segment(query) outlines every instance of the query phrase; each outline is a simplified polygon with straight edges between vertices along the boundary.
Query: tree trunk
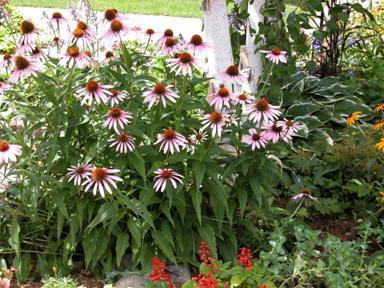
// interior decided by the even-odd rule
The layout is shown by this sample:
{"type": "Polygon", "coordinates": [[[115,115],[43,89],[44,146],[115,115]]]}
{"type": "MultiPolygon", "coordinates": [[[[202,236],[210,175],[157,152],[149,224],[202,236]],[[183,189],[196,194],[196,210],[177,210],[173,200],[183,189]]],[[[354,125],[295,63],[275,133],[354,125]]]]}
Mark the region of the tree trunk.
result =
{"type": "Polygon", "coordinates": [[[221,72],[226,70],[227,67],[233,64],[233,57],[230,37],[229,28],[229,24],[225,0],[203,0],[204,24],[204,31],[207,42],[211,43],[212,47],[208,53],[208,76],[214,76],[221,72]]]}

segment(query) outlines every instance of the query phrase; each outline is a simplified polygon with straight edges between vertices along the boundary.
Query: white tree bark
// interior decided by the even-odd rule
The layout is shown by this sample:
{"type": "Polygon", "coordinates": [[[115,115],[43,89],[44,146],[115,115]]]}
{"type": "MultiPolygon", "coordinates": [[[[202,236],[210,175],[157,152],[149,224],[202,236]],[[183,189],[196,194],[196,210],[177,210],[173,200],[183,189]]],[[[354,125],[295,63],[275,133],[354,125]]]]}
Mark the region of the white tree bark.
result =
{"type": "Polygon", "coordinates": [[[233,57],[230,37],[228,15],[227,17],[226,0],[204,0],[203,8],[204,16],[203,15],[204,23],[204,32],[207,42],[211,43],[212,47],[208,53],[208,76],[214,76],[223,71],[234,62],[233,57]]]}
{"type": "Polygon", "coordinates": [[[254,43],[255,38],[250,32],[250,28],[254,29],[254,30],[258,31],[258,24],[263,21],[263,17],[260,12],[261,7],[264,5],[265,0],[258,0],[248,6],[249,19],[248,23],[247,32],[245,52],[246,52],[248,63],[250,70],[250,83],[249,88],[252,92],[256,92],[257,88],[257,82],[263,70],[260,52],[254,53],[257,47],[254,43]]]}

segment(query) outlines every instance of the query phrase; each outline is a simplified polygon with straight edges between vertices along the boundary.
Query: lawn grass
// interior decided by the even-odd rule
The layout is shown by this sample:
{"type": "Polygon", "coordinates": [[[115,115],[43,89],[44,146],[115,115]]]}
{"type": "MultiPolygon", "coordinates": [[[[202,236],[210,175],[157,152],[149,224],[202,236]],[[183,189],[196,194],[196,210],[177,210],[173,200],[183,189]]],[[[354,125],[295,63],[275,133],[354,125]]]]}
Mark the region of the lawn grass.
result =
{"type": "MultiPolygon", "coordinates": [[[[202,15],[200,8],[201,0],[91,0],[92,5],[98,10],[103,10],[109,8],[115,8],[122,12],[136,14],[162,15],[173,16],[191,17],[200,18],[202,15]]],[[[11,4],[15,6],[41,7],[54,8],[66,8],[69,4],[75,2],[70,0],[12,0],[11,4]]],[[[291,11],[295,8],[294,4],[301,0],[285,0],[287,4],[287,12],[291,11]]]]}

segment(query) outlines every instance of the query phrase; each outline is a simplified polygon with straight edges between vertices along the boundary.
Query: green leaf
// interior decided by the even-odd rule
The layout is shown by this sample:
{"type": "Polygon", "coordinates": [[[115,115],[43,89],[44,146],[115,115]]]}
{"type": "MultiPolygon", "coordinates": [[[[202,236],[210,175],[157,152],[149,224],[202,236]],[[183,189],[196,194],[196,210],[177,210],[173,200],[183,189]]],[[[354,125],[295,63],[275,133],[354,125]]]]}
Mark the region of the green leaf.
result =
{"type": "Polygon", "coordinates": [[[176,259],[173,252],[172,246],[169,242],[160,231],[157,231],[153,230],[151,234],[154,241],[157,246],[168,259],[174,263],[176,263],[176,259]]]}
{"type": "Polygon", "coordinates": [[[13,217],[11,221],[10,230],[10,236],[8,240],[9,245],[15,250],[17,257],[20,257],[20,238],[19,240],[20,227],[16,217],[13,217]]]}
{"type": "Polygon", "coordinates": [[[207,169],[206,164],[203,162],[197,162],[199,163],[195,164],[193,170],[195,175],[196,183],[196,188],[199,189],[200,189],[200,187],[207,169]]]}
{"type": "Polygon", "coordinates": [[[113,217],[117,212],[117,205],[111,202],[106,202],[108,203],[105,203],[100,207],[98,212],[96,216],[92,222],[90,223],[86,229],[87,232],[91,231],[94,228],[99,224],[113,217]]]}
{"type": "Polygon", "coordinates": [[[145,162],[141,156],[137,151],[132,151],[134,152],[128,153],[128,159],[129,161],[139,174],[142,178],[145,184],[146,180],[145,163],[145,162]]]}
{"type": "Polygon", "coordinates": [[[248,198],[248,193],[247,189],[243,186],[240,186],[238,189],[238,195],[240,211],[241,218],[243,218],[244,213],[246,206],[248,198]]]}
{"type": "Polygon", "coordinates": [[[287,112],[287,116],[293,117],[302,116],[307,116],[307,115],[319,110],[320,108],[320,106],[312,102],[303,102],[305,103],[300,103],[292,105],[288,110],[287,112]]]}
{"type": "Polygon", "coordinates": [[[232,276],[231,281],[231,287],[237,287],[241,285],[247,278],[247,275],[241,274],[236,275],[232,276]]]}
{"type": "Polygon", "coordinates": [[[139,228],[137,223],[133,221],[132,216],[128,221],[128,229],[130,233],[133,238],[133,239],[137,245],[138,246],[142,245],[141,244],[141,235],[140,228],[139,228]]]}
{"type": "Polygon", "coordinates": [[[194,187],[192,187],[190,191],[193,205],[195,210],[198,221],[201,226],[202,221],[201,220],[201,212],[202,196],[202,192],[198,189],[194,187]]]}
{"type": "Polygon", "coordinates": [[[199,227],[198,228],[199,234],[202,240],[208,244],[211,253],[213,258],[217,258],[217,253],[216,238],[214,229],[209,224],[205,223],[204,223],[199,227]]]}
{"type": "Polygon", "coordinates": [[[194,288],[195,286],[194,285],[194,281],[191,280],[187,281],[187,282],[183,284],[182,288],[194,288]]]}
{"type": "Polygon", "coordinates": [[[65,203],[65,202],[62,195],[60,194],[56,194],[54,198],[55,203],[57,206],[60,212],[64,217],[68,219],[68,215],[67,210],[65,203]]]}
{"type": "Polygon", "coordinates": [[[122,232],[117,236],[116,245],[116,260],[117,266],[120,266],[121,261],[123,256],[124,256],[126,250],[129,246],[129,235],[126,233],[122,232]]]}

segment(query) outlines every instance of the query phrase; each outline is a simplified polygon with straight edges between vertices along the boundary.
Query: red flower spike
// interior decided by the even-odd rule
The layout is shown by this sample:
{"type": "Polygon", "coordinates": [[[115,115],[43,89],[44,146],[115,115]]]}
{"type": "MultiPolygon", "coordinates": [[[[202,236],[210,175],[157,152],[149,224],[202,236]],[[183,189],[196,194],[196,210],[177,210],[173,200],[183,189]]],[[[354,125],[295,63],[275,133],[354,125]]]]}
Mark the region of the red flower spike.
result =
{"type": "Polygon", "coordinates": [[[248,271],[250,270],[253,265],[252,259],[253,259],[252,253],[251,249],[247,248],[242,248],[241,247],[240,252],[237,258],[237,262],[244,268],[248,271]]]}
{"type": "Polygon", "coordinates": [[[174,288],[174,284],[172,283],[172,279],[170,275],[166,272],[166,264],[155,257],[151,259],[153,263],[152,266],[152,273],[147,277],[153,282],[151,283],[164,282],[167,286],[169,288],[174,288]]]}

